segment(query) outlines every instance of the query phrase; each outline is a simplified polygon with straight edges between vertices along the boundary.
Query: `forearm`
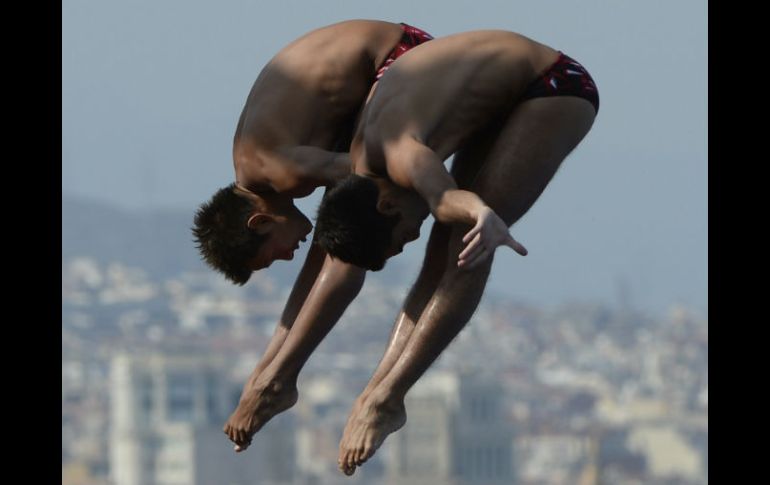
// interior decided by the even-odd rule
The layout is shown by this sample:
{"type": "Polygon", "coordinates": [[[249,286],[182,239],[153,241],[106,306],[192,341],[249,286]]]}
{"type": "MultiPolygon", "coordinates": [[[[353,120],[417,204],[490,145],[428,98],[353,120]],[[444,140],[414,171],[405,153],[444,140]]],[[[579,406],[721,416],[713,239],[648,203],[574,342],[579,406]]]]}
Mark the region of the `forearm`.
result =
{"type": "Polygon", "coordinates": [[[363,285],[365,278],[365,270],[331,258],[327,256],[324,265],[295,320],[294,324],[284,343],[273,361],[269,366],[269,374],[289,376],[296,375],[314,350],[337,322],[351,302],[355,299],[363,285]]]}
{"type": "Polygon", "coordinates": [[[296,177],[302,180],[310,181],[317,185],[333,185],[348,176],[351,171],[351,160],[348,152],[337,152],[324,150],[318,147],[306,146],[296,146],[289,149],[282,150],[285,158],[283,162],[286,167],[290,167],[296,177]]]}
{"type": "Polygon", "coordinates": [[[316,281],[324,265],[326,253],[314,240],[310,248],[304,264],[296,280],[281,316],[280,321],[281,325],[291,328],[294,322],[316,281]]]}
{"type": "Polygon", "coordinates": [[[440,223],[449,225],[458,223],[475,225],[481,210],[487,206],[476,193],[465,190],[459,189],[455,180],[447,171],[433,150],[411,138],[407,138],[386,152],[392,162],[388,167],[390,177],[396,184],[408,189],[412,188],[418,192],[428,204],[433,215],[440,223]]]}
{"type": "Polygon", "coordinates": [[[316,244],[312,244],[302,268],[297,278],[269,344],[255,370],[255,374],[259,374],[273,359],[280,349],[296,319],[322,268],[326,253],[316,244]]]}
{"type": "Polygon", "coordinates": [[[360,292],[365,280],[366,270],[327,256],[324,262],[323,268],[297,318],[297,325],[312,327],[317,323],[328,323],[332,325],[336,323],[350,304],[360,292]]]}
{"type": "Polygon", "coordinates": [[[429,202],[431,206],[431,211],[436,220],[444,224],[468,224],[472,225],[476,223],[482,210],[487,207],[483,200],[476,194],[469,191],[458,189],[452,189],[443,192],[440,196],[429,202]]]}

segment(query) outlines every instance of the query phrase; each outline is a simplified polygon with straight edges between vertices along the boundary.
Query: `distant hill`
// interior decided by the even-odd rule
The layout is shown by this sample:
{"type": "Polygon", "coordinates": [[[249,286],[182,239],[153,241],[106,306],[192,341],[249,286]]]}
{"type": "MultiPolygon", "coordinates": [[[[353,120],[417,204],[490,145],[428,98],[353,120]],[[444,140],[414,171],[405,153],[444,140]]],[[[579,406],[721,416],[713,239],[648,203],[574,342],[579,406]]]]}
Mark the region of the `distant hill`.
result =
{"type": "Polygon", "coordinates": [[[64,260],[79,256],[88,256],[102,263],[118,260],[128,265],[141,267],[156,277],[166,277],[185,270],[200,269],[204,266],[197,254],[189,228],[193,215],[182,212],[167,211],[143,214],[129,212],[92,201],[64,196],[62,200],[62,256],[64,260]]]}

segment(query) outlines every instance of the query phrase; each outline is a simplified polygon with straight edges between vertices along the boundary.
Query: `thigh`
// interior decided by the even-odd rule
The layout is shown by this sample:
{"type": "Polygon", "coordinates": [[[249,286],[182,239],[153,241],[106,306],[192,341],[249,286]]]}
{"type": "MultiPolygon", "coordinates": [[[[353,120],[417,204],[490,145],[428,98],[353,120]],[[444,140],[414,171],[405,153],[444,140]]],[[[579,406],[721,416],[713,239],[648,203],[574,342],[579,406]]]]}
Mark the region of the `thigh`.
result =
{"type": "Polygon", "coordinates": [[[482,157],[467,161],[468,165],[476,164],[479,168],[468,188],[475,192],[510,226],[528,211],[553,177],[562,162],[589,132],[595,117],[594,107],[585,99],[569,96],[530,99],[518,105],[505,122],[496,129],[491,143],[479,151],[471,148],[470,155],[482,157]]]}
{"type": "Polygon", "coordinates": [[[459,189],[469,190],[475,180],[497,139],[504,124],[504,120],[496,120],[477,132],[462,144],[461,148],[454,155],[450,172],[455,180],[459,189]]]}

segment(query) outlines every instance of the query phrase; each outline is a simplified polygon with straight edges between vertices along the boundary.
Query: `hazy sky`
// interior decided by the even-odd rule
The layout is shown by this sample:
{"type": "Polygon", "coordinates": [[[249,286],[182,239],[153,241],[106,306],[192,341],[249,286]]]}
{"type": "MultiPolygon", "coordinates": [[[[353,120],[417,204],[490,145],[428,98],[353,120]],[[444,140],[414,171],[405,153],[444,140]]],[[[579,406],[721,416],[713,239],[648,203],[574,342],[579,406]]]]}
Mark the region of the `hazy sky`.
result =
{"type": "MultiPolygon", "coordinates": [[[[707,307],[707,69],[707,3],[700,0],[557,0],[497,1],[395,0],[380,2],[358,0],[280,1],[148,1],[68,0],[62,3],[62,155],[63,193],[88,197],[129,209],[180,208],[192,212],[218,188],[233,181],[231,150],[233,132],[246,96],[259,70],[282,46],[311,29],[346,19],[365,18],[407,22],[438,36],[475,29],[497,28],[517,31],[565,52],[585,65],[598,84],[602,108],[591,132],[564,164],[539,201],[512,231],[531,253],[526,258],[499,249],[490,285],[494,290],[531,301],[552,304],[568,299],[616,300],[619,286],[625,286],[635,307],[659,313],[676,301],[707,307]]],[[[402,258],[419,261],[425,243],[423,239],[410,245],[402,258]]],[[[297,205],[313,217],[319,196],[312,196],[297,205]]]]}

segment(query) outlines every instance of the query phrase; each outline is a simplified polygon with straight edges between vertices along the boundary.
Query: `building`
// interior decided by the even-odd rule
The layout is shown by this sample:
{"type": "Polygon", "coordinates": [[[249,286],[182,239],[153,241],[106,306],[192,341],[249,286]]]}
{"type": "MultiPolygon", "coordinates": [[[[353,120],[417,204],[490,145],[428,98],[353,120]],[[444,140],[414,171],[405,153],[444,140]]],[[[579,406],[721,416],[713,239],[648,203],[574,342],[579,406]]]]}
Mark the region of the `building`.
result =
{"type": "Polygon", "coordinates": [[[290,415],[280,415],[266,425],[255,438],[249,451],[236,455],[221,428],[237,402],[239,389],[226,382],[224,365],[221,359],[196,355],[136,355],[120,354],[112,358],[111,375],[110,475],[114,485],[267,485],[292,483],[294,479],[294,426],[290,415]]]}
{"type": "Polygon", "coordinates": [[[512,484],[514,480],[512,462],[513,428],[503,410],[501,388],[495,380],[470,373],[458,374],[446,372],[433,372],[423,377],[408,394],[406,399],[407,425],[389,438],[386,483],[403,485],[432,484],[471,485],[475,484],[494,485],[512,484]]]}

